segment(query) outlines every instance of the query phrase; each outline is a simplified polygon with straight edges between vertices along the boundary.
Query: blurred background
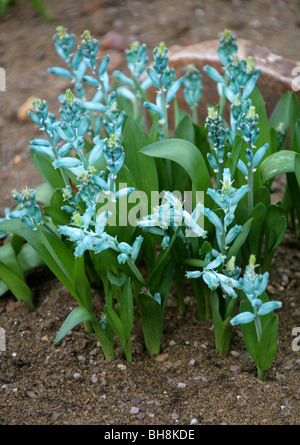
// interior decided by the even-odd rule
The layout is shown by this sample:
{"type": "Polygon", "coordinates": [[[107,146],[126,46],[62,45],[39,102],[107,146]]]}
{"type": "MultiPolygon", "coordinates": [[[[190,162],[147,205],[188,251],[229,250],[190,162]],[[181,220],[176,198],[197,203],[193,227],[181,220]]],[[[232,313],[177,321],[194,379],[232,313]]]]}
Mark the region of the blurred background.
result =
{"type": "Polygon", "coordinates": [[[51,111],[57,113],[59,105],[57,98],[69,85],[67,79],[55,77],[47,72],[48,67],[62,64],[54,49],[53,36],[57,26],[62,25],[75,34],[78,42],[83,31],[88,28],[99,41],[102,54],[109,53],[111,57],[110,70],[123,68],[124,60],[123,51],[135,40],[147,43],[150,57],[152,49],[162,40],[169,47],[176,44],[187,46],[203,40],[219,38],[220,33],[226,28],[230,29],[239,37],[249,39],[279,55],[300,61],[300,21],[298,0],[143,0],[44,0],[44,5],[47,9],[47,18],[36,9],[29,0],[0,0],[0,10],[2,14],[0,21],[0,66],[6,70],[6,92],[0,92],[0,214],[4,207],[14,205],[9,193],[13,188],[34,187],[42,182],[31,161],[28,146],[29,139],[40,136],[36,126],[26,118],[29,105],[35,97],[47,100],[51,111]]]}

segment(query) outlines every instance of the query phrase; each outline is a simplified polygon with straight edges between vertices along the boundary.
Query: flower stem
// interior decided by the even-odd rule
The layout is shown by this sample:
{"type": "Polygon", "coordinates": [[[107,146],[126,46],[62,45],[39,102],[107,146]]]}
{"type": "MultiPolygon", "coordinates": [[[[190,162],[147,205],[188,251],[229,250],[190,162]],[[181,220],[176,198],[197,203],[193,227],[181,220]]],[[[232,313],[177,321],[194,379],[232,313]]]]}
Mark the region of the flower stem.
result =
{"type": "Polygon", "coordinates": [[[254,203],[253,194],[254,196],[253,189],[253,167],[252,162],[249,166],[248,164],[248,184],[250,189],[248,195],[248,215],[250,215],[253,209],[254,203]]]}
{"type": "Polygon", "coordinates": [[[196,104],[191,108],[192,110],[192,119],[194,124],[198,125],[198,119],[197,106],[196,104]]]}

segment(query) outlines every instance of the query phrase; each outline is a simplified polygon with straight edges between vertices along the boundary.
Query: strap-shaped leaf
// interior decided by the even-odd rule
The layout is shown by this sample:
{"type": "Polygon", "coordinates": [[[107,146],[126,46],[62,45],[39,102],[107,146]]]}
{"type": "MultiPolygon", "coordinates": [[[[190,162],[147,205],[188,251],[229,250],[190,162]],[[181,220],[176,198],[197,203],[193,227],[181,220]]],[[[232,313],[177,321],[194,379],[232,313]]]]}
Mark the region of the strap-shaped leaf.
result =
{"type": "Polygon", "coordinates": [[[237,256],[238,253],[241,247],[244,243],[249,233],[253,219],[251,217],[243,226],[242,230],[236,238],[233,243],[228,252],[227,257],[228,261],[232,256],[237,256]]]}
{"type": "Polygon", "coordinates": [[[211,186],[211,182],[208,170],[204,159],[200,152],[195,145],[188,141],[174,138],[175,139],[166,139],[147,146],[141,149],[140,151],[148,156],[168,159],[181,165],[187,172],[192,182],[193,188],[196,191],[205,191],[211,186]]]}
{"type": "Polygon", "coordinates": [[[285,150],[281,150],[267,157],[261,164],[259,169],[263,184],[276,176],[285,173],[294,172],[295,164],[295,159],[296,153],[292,151],[285,150]]]}
{"type": "Polygon", "coordinates": [[[64,187],[65,184],[59,171],[54,168],[52,164],[52,160],[42,155],[34,153],[32,156],[35,165],[37,169],[45,181],[50,184],[50,186],[54,189],[58,188],[59,187],[64,187]]]}
{"type": "Polygon", "coordinates": [[[15,219],[13,220],[5,220],[0,222],[0,229],[11,232],[24,237],[54,274],[71,293],[76,298],[78,298],[75,290],[73,277],[74,269],[74,258],[73,254],[61,240],[53,234],[41,227],[34,231],[19,220],[15,219]]]}
{"type": "Polygon", "coordinates": [[[141,148],[145,147],[148,143],[147,138],[133,118],[131,116],[127,119],[122,136],[122,141],[126,155],[126,165],[134,177],[136,184],[138,190],[146,192],[148,199],[151,197],[151,191],[155,191],[158,190],[158,180],[155,162],[153,159],[143,156],[140,152],[141,148]]]}
{"type": "Polygon", "coordinates": [[[118,316],[115,312],[112,307],[105,305],[104,310],[106,315],[106,319],[108,323],[112,329],[119,339],[120,343],[124,350],[126,350],[127,346],[127,340],[126,335],[123,324],[118,316]]]}
{"type": "Polygon", "coordinates": [[[277,349],[277,340],[278,320],[278,316],[274,314],[272,316],[265,325],[263,329],[262,334],[257,346],[257,363],[259,367],[262,371],[267,371],[271,366],[275,356],[277,349]]]}
{"type": "Polygon", "coordinates": [[[11,291],[15,297],[19,300],[24,300],[33,310],[32,294],[30,289],[25,282],[24,278],[22,279],[15,273],[10,269],[2,263],[0,261],[0,278],[6,285],[11,291]]]}
{"type": "Polygon", "coordinates": [[[69,332],[76,326],[80,323],[87,321],[96,322],[98,323],[98,320],[96,318],[87,308],[83,307],[77,307],[70,313],[64,322],[59,331],[55,339],[54,344],[56,344],[61,340],[63,339],[65,335],[69,332]]]}
{"type": "Polygon", "coordinates": [[[138,299],[140,312],[142,321],[142,326],[146,348],[151,355],[156,355],[160,353],[160,343],[164,325],[164,313],[162,308],[158,302],[150,295],[142,293],[140,294],[138,299]]]}
{"type": "Polygon", "coordinates": [[[130,279],[127,279],[126,283],[124,284],[123,291],[121,296],[120,307],[119,311],[120,317],[125,333],[127,340],[127,342],[130,341],[130,338],[133,325],[133,297],[130,279]]]}

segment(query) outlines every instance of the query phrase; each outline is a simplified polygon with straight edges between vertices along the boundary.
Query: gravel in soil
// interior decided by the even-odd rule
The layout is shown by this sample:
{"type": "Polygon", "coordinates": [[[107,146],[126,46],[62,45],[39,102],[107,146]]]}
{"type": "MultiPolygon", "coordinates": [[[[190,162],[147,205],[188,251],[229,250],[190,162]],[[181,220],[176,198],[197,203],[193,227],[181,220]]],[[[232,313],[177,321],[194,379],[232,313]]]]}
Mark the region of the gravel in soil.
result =
{"type": "MultiPolygon", "coordinates": [[[[55,348],[53,342],[59,328],[75,304],[69,293],[48,273],[38,269],[28,277],[35,296],[36,309],[30,313],[25,303],[15,301],[9,294],[0,300],[0,324],[6,331],[7,351],[0,354],[0,424],[153,424],[157,425],[196,424],[300,424],[300,353],[292,350],[292,328],[300,326],[299,263],[299,248],[290,233],[278,251],[273,263],[269,291],[270,298],[283,300],[283,307],[279,312],[279,342],[277,355],[268,375],[267,381],[263,383],[256,378],[256,368],[244,347],[239,328],[235,329],[230,351],[226,360],[221,360],[215,350],[212,322],[200,322],[196,317],[196,307],[189,288],[186,289],[187,314],[183,317],[178,315],[176,296],[172,294],[168,301],[161,353],[158,357],[150,357],[144,349],[140,321],[136,320],[132,338],[133,350],[133,363],[129,364],[125,361],[120,347],[116,341],[116,361],[106,363],[95,336],[86,335],[81,325],[77,327],[55,348]]],[[[99,318],[103,305],[101,292],[94,291],[94,310],[99,318]]]]}

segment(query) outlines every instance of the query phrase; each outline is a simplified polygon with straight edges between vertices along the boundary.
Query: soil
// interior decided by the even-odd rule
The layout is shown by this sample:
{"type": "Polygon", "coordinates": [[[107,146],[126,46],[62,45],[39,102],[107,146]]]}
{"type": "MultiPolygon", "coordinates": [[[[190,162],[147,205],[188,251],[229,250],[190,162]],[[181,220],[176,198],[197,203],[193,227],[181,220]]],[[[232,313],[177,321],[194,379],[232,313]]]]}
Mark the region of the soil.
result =
{"type": "MultiPolygon", "coordinates": [[[[170,295],[166,311],[165,330],[162,341],[161,356],[150,357],[144,349],[140,322],[135,323],[132,339],[133,347],[133,364],[125,362],[121,348],[116,344],[116,361],[106,363],[95,336],[86,335],[82,326],[77,327],[55,348],[53,342],[59,328],[75,304],[73,299],[57,280],[41,270],[37,270],[27,278],[35,294],[36,310],[30,312],[24,302],[16,302],[8,295],[0,300],[0,324],[6,330],[7,351],[0,354],[0,424],[122,424],[189,425],[194,418],[198,424],[286,424],[290,425],[299,424],[300,416],[300,352],[295,352],[292,347],[292,328],[299,326],[300,306],[299,282],[300,274],[299,264],[300,258],[299,247],[290,233],[278,250],[274,260],[268,292],[272,299],[282,299],[283,307],[279,314],[279,343],[276,358],[268,374],[267,382],[262,383],[256,377],[256,368],[245,349],[239,328],[235,330],[229,355],[224,361],[220,359],[215,349],[212,322],[200,322],[196,317],[196,305],[189,288],[186,289],[187,314],[183,317],[178,315],[177,301],[174,295],[170,295]]],[[[99,318],[103,305],[101,293],[94,291],[94,312],[99,318]]]]}
{"type": "MultiPolygon", "coordinates": [[[[7,351],[0,353],[0,424],[159,424],[163,425],[190,424],[193,420],[198,424],[300,424],[300,353],[292,350],[292,329],[300,325],[300,295],[299,291],[300,261],[299,246],[290,231],[274,257],[268,290],[271,298],[283,300],[283,308],[279,312],[279,344],[277,354],[265,384],[257,380],[255,367],[246,351],[238,327],[235,331],[229,355],[224,361],[219,358],[214,347],[212,322],[204,323],[197,320],[195,304],[188,287],[186,291],[187,314],[179,317],[175,295],[171,294],[168,303],[161,355],[155,358],[148,355],[144,349],[140,323],[136,322],[133,334],[133,364],[127,364],[117,343],[117,359],[112,362],[105,362],[96,338],[85,334],[82,325],[76,328],[55,348],[53,341],[60,326],[75,304],[71,296],[50,273],[43,269],[37,269],[27,277],[34,294],[36,309],[30,313],[24,302],[18,302],[9,294],[0,299],[0,326],[6,330],[7,351]]],[[[23,102],[31,96],[38,96],[47,100],[52,111],[58,108],[57,96],[69,86],[66,80],[54,77],[47,73],[47,67],[61,63],[53,48],[52,36],[56,26],[62,24],[78,36],[87,28],[103,42],[107,32],[113,30],[125,37],[125,44],[137,39],[146,42],[151,49],[162,39],[169,46],[176,44],[189,44],[203,39],[216,38],[225,27],[232,28],[240,37],[248,38],[278,54],[298,60],[300,52],[298,1],[237,0],[207,1],[155,0],[150,3],[139,1],[45,1],[58,19],[54,23],[48,24],[34,10],[28,2],[17,1],[7,11],[0,25],[0,45],[1,65],[6,69],[7,91],[1,93],[0,116],[0,171],[1,209],[13,204],[9,196],[10,189],[26,186],[36,187],[41,181],[34,168],[28,152],[28,140],[39,135],[34,124],[17,120],[17,112],[23,102]]],[[[110,51],[116,67],[124,62],[115,40],[110,51]]],[[[99,317],[103,305],[101,292],[94,290],[94,311],[99,317]]]]}

